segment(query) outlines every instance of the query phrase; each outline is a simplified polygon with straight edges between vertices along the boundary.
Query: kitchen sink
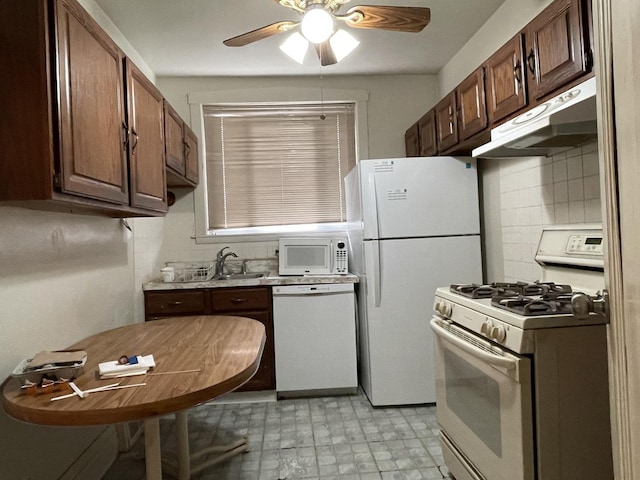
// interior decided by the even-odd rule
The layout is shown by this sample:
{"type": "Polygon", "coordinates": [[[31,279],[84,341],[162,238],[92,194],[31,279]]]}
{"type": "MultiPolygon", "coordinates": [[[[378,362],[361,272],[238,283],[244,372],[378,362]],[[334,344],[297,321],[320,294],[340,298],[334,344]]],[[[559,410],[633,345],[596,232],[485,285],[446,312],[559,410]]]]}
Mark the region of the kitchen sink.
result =
{"type": "Polygon", "coordinates": [[[269,272],[252,272],[248,273],[236,273],[224,274],[216,276],[214,280],[232,280],[253,279],[260,278],[268,276],[269,272]]]}

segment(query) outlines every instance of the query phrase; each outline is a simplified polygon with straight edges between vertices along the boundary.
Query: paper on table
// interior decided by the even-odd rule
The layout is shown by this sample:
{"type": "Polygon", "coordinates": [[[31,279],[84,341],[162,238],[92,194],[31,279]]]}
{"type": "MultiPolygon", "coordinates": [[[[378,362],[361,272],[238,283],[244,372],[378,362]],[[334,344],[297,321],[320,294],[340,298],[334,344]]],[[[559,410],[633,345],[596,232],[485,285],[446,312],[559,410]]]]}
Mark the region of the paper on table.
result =
{"type": "Polygon", "coordinates": [[[26,368],[32,370],[47,365],[72,365],[82,363],[87,355],[85,351],[81,350],[76,350],[74,351],[43,351],[39,352],[31,359],[27,363],[26,368]]]}
{"type": "Polygon", "coordinates": [[[151,368],[155,367],[155,361],[152,354],[144,356],[137,356],[138,362],[137,364],[119,364],[118,361],[114,361],[104,362],[99,364],[99,373],[101,378],[113,378],[127,376],[141,375],[146,373],[151,368]]]}

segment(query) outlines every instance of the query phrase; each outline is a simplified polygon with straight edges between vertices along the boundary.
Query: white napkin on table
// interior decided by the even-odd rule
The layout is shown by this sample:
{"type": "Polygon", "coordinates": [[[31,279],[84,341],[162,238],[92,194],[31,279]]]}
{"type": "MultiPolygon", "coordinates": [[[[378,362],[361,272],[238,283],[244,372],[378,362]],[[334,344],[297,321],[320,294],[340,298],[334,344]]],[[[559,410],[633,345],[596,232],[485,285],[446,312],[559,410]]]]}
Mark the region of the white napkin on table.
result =
{"type": "Polygon", "coordinates": [[[151,354],[144,356],[137,356],[138,363],[134,364],[119,364],[118,361],[114,361],[104,362],[99,364],[99,372],[100,378],[112,378],[130,376],[141,375],[146,374],[149,369],[155,367],[155,361],[153,355],[151,354]]]}

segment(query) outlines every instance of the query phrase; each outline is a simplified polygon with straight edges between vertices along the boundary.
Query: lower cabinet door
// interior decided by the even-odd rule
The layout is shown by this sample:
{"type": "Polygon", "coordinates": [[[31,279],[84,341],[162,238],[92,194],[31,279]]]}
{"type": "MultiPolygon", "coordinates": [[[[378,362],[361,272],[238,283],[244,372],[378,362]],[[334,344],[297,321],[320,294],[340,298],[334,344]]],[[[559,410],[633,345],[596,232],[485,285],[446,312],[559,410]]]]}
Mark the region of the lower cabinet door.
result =
{"type": "Polygon", "coordinates": [[[270,312],[265,311],[259,312],[243,312],[233,312],[232,316],[237,316],[251,318],[259,321],[265,325],[267,339],[266,340],[261,362],[258,370],[254,376],[236,391],[252,391],[275,390],[275,362],[273,332],[273,322],[270,312]]]}

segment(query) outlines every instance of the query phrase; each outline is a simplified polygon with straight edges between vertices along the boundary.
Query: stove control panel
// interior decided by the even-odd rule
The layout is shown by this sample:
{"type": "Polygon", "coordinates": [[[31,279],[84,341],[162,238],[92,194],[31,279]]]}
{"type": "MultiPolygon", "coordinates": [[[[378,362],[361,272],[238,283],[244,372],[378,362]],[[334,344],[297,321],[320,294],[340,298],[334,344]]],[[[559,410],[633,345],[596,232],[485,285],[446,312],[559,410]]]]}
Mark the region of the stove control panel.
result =
{"type": "Polygon", "coordinates": [[[566,248],[565,250],[567,254],[581,254],[602,256],[604,254],[603,245],[603,239],[602,235],[585,235],[581,234],[579,235],[570,235],[568,239],[566,248]]]}
{"type": "Polygon", "coordinates": [[[506,341],[507,334],[506,330],[504,326],[500,324],[494,324],[491,319],[487,318],[482,324],[480,329],[480,333],[493,340],[499,343],[504,343],[505,339],[506,341]]]}
{"type": "Polygon", "coordinates": [[[453,305],[449,302],[444,301],[446,300],[437,299],[434,306],[434,310],[439,314],[445,319],[450,319],[453,312],[453,305]]]}

